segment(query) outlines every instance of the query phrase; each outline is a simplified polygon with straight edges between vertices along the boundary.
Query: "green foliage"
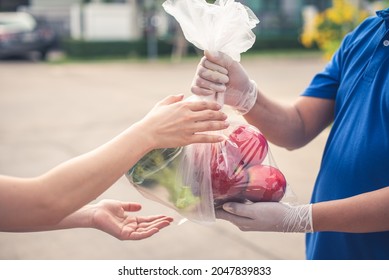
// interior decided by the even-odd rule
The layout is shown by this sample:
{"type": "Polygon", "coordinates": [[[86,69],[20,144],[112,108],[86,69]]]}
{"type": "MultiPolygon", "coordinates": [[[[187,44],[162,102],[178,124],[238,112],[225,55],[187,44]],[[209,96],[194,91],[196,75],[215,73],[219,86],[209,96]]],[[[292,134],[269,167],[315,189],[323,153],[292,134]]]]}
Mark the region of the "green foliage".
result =
{"type": "MultiPolygon", "coordinates": [[[[131,57],[147,58],[148,54],[147,47],[147,40],[145,39],[134,41],[93,41],[71,40],[65,40],[61,42],[61,49],[63,49],[67,57],[71,58],[82,59],[116,58],[131,57]]],[[[158,40],[158,55],[162,57],[171,55],[173,47],[172,41],[167,38],[158,40]]],[[[197,53],[196,47],[190,44],[188,48],[188,54],[192,55],[197,53]]]]}
{"type": "MultiPolygon", "coordinates": [[[[147,44],[146,40],[132,41],[114,41],[100,42],[76,40],[66,40],[62,42],[62,47],[68,57],[72,58],[85,59],[89,59],[109,57],[147,57],[147,44]]],[[[158,52],[162,55],[166,54],[170,54],[172,49],[172,45],[168,42],[161,40],[158,43],[158,52]]]]}
{"type": "Polygon", "coordinates": [[[179,209],[185,209],[199,202],[199,198],[194,195],[190,186],[184,186],[178,171],[180,162],[179,157],[182,148],[171,148],[169,149],[159,149],[151,151],[136,163],[129,171],[127,175],[134,184],[144,188],[152,188],[155,186],[161,186],[166,189],[169,194],[169,199],[173,204],[173,205],[179,209]]]}

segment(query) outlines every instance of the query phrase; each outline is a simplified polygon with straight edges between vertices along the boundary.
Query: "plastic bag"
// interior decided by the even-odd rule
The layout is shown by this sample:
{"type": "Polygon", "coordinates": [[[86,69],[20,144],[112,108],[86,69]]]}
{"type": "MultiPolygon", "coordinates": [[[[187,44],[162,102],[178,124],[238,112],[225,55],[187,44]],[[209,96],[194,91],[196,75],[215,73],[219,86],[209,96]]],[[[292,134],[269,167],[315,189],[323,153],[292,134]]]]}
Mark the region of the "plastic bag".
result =
{"type": "MultiPolygon", "coordinates": [[[[215,144],[195,144],[175,149],[164,149],[154,150],[145,156],[126,174],[129,179],[145,197],[157,201],[174,209],[180,214],[189,220],[203,224],[208,224],[215,221],[215,208],[228,201],[246,202],[279,201],[285,198],[285,194],[288,189],[286,179],[276,166],[269,149],[268,143],[260,131],[251,125],[240,123],[232,123],[228,129],[218,132],[224,136],[225,140],[215,144]]],[[[168,0],[163,5],[166,11],[175,17],[180,24],[187,40],[204,50],[219,51],[226,53],[236,60],[240,60],[240,54],[250,48],[255,40],[255,36],[251,29],[259,22],[250,9],[232,0],[220,0],[213,4],[209,4],[203,0],[168,0]]],[[[224,103],[224,94],[220,93],[213,97],[220,105],[224,103]]],[[[190,97],[195,100],[201,97],[190,97]]]]}
{"type": "Polygon", "coordinates": [[[203,224],[208,224],[215,221],[214,209],[227,201],[246,202],[258,202],[279,201],[285,197],[287,189],[287,183],[283,174],[277,167],[271,154],[267,140],[259,130],[248,124],[232,123],[228,129],[222,131],[226,138],[222,143],[208,144],[194,144],[179,148],[153,150],[134,165],[132,169],[126,174],[130,181],[145,197],[163,204],[175,210],[185,218],[203,224]]]}
{"type": "Polygon", "coordinates": [[[220,51],[225,53],[232,57],[235,61],[240,61],[240,54],[251,48],[255,41],[255,35],[251,30],[260,22],[255,14],[247,7],[233,0],[217,0],[214,4],[210,4],[203,0],[168,0],[163,3],[163,7],[167,13],[171,14],[179,23],[182,29],[186,39],[200,49],[214,51],[220,51]]]}

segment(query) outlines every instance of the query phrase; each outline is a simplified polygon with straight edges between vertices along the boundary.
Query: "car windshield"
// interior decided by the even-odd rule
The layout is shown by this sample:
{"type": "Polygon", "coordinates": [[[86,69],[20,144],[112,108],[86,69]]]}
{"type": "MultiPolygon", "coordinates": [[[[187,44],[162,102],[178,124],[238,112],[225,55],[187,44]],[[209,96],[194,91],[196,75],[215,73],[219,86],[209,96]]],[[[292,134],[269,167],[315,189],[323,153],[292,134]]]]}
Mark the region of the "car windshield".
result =
{"type": "Polygon", "coordinates": [[[29,31],[34,29],[36,25],[36,23],[32,16],[28,14],[20,12],[16,12],[18,13],[0,13],[0,31],[14,32],[29,31]]]}

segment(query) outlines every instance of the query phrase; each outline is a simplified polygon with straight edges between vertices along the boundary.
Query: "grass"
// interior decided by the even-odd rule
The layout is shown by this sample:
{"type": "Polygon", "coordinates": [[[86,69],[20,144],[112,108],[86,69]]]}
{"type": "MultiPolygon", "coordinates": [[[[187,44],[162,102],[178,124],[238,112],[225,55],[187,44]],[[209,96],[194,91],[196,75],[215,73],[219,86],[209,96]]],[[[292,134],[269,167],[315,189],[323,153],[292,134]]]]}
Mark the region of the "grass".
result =
{"type": "MultiPolygon", "coordinates": [[[[170,55],[162,55],[155,59],[150,59],[146,57],[124,56],[98,57],[85,59],[66,57],[66,55],[57,57],[49,59],[47,63],[54,64],[83,63],[126,63],[144,63],[152,61],[155,61],[163,63],[171,63],[172,61],[170,55]]],[[[288,49],[286,50],[279,49],[273,50],[252,51],[242,54],[242,57],[249,58],[253,57],[276,58],[314,58],[319,57],[322,55],[320,51],[316,50],[298,49],[288,49]]],[[[201,55],[191,54],[182,58],[183,63],[185,61],[199,60],[200,56],[201,55]]]]}

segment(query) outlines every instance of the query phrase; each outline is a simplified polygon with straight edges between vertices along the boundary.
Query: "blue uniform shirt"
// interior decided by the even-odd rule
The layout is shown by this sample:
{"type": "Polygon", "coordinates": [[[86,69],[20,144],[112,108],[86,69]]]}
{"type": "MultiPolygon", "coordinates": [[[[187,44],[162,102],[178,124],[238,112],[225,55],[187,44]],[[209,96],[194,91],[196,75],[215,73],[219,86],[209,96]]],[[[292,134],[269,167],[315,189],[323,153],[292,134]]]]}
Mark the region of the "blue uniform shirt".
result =
{"type": "MultiPolygon", "coordinates": [[[[303,94],[305,96],[335,100],[335,111],[334,122],[326,145],[311,201],[316,202],[340,199],[383,188],[389,185],[389,9],[377,12],[377,17],[371,17],[366,20],[344,39],[341,46],[331,61],[323,71],[315,76],[310,85],[303,94]]],[[[307,259],[389,259],[389,232],[358,234],[331,232],[319,232],[306,235],[307,259]]],[[[350,222],[345,219],[344,223],[350,222]]]]}

